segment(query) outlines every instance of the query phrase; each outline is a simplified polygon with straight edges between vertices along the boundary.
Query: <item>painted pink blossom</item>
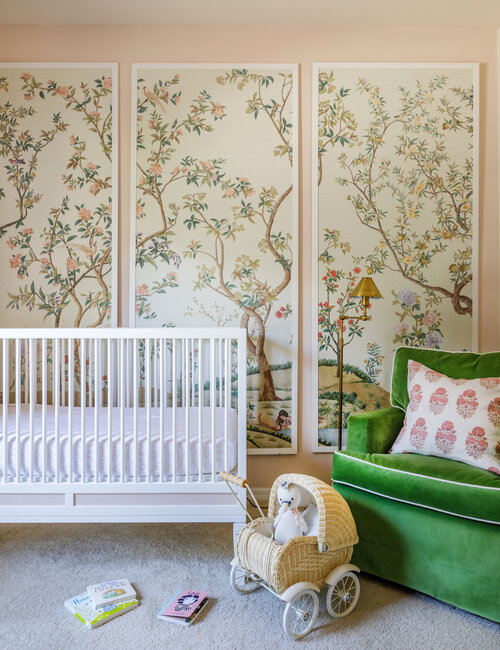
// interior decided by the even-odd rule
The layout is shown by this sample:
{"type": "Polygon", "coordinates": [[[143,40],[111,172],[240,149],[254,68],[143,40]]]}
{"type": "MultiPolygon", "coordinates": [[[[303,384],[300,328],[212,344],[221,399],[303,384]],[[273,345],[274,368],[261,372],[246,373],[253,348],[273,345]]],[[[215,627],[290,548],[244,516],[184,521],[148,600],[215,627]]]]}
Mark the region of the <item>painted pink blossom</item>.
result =
{"type": "Polygon", "coordinates": [[[103,230],[100,226],[96,226],[94,230],[97,235],[102,235],[103,231],[103,230]]]}
{"type": "Polygon", "coordinates": [[[112,81],[111,77],[108,77],[104,79],[102,83],[105,88],[110,89],[112,88],[112,81]]]}
{"type": "Polygon", "coordinates": [[[426,327],[430,327],[435,324],[438,320],[438,317],[436,313],[429,313],[431,314],[426,314],[422,320],[424,326],[426,327]]]}
{"type": "Polygon", "coordinates": [[[20,266],[21,262],[21,254],[16,254],[18,255],[13,256],[9,261],[11,268],[16,268],[20,266]]]}
{"type": "Polygon", "coordinates": [[[49,264],[49,259],[46,257],[42,257],[44,258],[40,258],[42,259],[40,260],[42,264],[49,264]]]}
{"type": "Polygon", "coordinates": [[[99,191],[100,190],[99,185],[98,183],[95,183],[90,186],[89,191],[94,195],[96,195],[99,191]]]}
{"type": "Polygon", "coordinates": [[[162,167],[159,164],[155,163],[151,165],[150,166],[148,170],[152,175],[157,176],[161,175],[162,171],[162,167]]]}
{"type": "Polygon", "coordinates": [[[75,270],[77,267],[77,263],[76,259],[72,257],[68,257],[66,263],[67,268],[70,270],[75,270]]]}
{"type": "Polygon", "coordinates": [[[7,245],[12,251],[15,247],[15,245],[12,239],[13,238],[9,238],[6,242],[7,245]]]}
{"type": "Polygon", "coordinates": [[[108,202],[107,211],[109,216],[111,217],[112,215],[112,202],[108,202]]]}
{"type": "Polygon", "coordinates": [[[65,97],[69,94],[69,88],[66,86],[59,86],[56,91],[59,94],[65,97]]]}
{"type": "Polygon", "coordinates": [[[75,136],[71,135],[73,136],[70,136],[70,142],[71,144],[75,144],[76,140],[75,136]]]}
{"type": "Polygon", "coordinates": [[[87,168],[93,171],[96,170],[96,164],[92,162],[88,162],[86,166],[87,168]]]}
{"type": "Polygon", "coordinates": [[[234,196],[236,193],[234,189],[232,188],[227,188],[225,191],[225,196],[234,196]]]}
{"type": "Polygon", "coordinates": [[[144,284],[136,286],[136,295],[139,296],[146,296],[150,295],[150,293],[148,285],[144,284]]]}
{"type": "Polygon", "coordinates": [[[90,115],[94,116],[97,120],[100,116],[100,113],[97,111],[90,111],[90,115]]]}
{"type": "Polygon", "coordinates": [[[25,80],[30,80],[32,78],[32,74],[28,72],[24,72],[23,74],[22,72],[21,78],[25,80]]]}
{"type": "Polygon", "coordinates": [[[219,117],[223,115],[224,113],[224,106],[221,104],[212,102],[212,113],[215,117],[219,117]]]}
{"type": "Polygon", "coordinates": [[[89,220],[91,215],[90,210],[83,208],[79,210],[78,215],[83,221],[87,221],[89,220]]]}
{"type": "Polygon", "coordinates": [[[26,93],[24,94],[24,98],[26,101],[30,101],[34,99],[34,96],[29,93],[26,93]]]}
{"type": "Polygon", "coordinates": [[[136,205],[136,216],[138,217],[142,215],[143,211],[143,210],[142,206],[138,203],[136,205]]]}

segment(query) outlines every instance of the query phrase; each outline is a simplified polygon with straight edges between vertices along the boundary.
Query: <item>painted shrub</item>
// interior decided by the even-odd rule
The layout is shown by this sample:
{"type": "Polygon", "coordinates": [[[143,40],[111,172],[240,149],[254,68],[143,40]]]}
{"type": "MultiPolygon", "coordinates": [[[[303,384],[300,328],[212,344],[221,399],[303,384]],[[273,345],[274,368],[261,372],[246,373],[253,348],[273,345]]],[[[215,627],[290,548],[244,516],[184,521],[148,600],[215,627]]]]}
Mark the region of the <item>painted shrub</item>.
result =
{"type": "Polygon", "coordinates": [[[133,322],[143,325],[242,326],[248,332],[248,443],[250,449],[293,449],[294,427],[294,355],[295,245],[293,241],[296,215],[294,190],[294,67],[236,69],[227,67],[137,66],[136,154],[136,198],[133,217],[135,228],[135,298],[133,322]]]}
{"type": "Polygon", "coordinates": [[[13,64],[0,67],[0,244],[3,248],[0,264],[3,279],[0,288],[4,326],[93,327],[110,324],[112,320],[112,216],[113,212],[112,133],[113,67],[94,65],[47,67],[13,64]]]}
{"type": "Polygon", "coordinates": [[[341,307],[356,314],[357,306],[347,293],[358,276],[372,276],[385,299],[372,302],[372,320],[363,324],[346,321],[345,378],[347,410],[343,426],[350,413],[387,406],[393,349],[400,345],[469,350],[473,344],[473,216],[474,212],[473,141],[474,115],[473,66],[366,66],[318,65],[318,113],[317,168],[318,215],[318,382],[319,446],[336,444],[338,396],[338,314],[341,307]]]}

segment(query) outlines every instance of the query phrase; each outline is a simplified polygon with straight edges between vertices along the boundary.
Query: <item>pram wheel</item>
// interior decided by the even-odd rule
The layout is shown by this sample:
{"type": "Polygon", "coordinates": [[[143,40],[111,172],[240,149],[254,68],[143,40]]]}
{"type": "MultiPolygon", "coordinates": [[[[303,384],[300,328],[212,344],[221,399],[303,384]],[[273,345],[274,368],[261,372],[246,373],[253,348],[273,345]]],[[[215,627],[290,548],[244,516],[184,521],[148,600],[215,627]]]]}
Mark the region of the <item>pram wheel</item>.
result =
{"type": "Polygon", "coordinates": [[[293,639],[298,639],[309,633],[313,627],[317,618],[319,610],[319,599],[317,593],[311,589],[306,589],[295,596],[292,601],[288,602],[285,609],[283,617],[283,624],[286,634],[293,639]]]}
{"type": "Polygon", "coordinates": [[[230,583],[232,588],[237,592],[241,594],[247,594],[253,592],[261,586],[251,578],[249,573],[243,569],[238,565],[233,565],[230,574],[230,583]]]}
{"type": "Polygon", "coordinates": [[[360,586],[358,576],[354,573],[350,571],[340,576],[336,582],[329,587],[326,598],[326,603],[329,614],[334,618],[342,618],[351,612],[355,607],[359,598],[360,586]]]}

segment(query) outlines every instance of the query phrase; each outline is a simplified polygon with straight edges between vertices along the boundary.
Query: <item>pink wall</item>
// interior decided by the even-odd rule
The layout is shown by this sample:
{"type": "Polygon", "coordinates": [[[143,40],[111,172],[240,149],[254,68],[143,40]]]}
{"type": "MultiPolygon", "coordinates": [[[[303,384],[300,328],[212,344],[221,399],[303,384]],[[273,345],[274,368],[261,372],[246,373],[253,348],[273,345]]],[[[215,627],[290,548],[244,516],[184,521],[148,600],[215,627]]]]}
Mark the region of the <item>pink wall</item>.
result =
{"type": "Polygon", "coordinates": [[[500,293],[498,247],[497,80],[496,30],[492,29],[377,29],[363,30],[247,28],[81,27],[0,27],[0,61],[65,62],[118,62],[120,66],[120,144],[119,301],[119,325],[127,325],[128,300],[129,222],[129,183],[131,62],[299,62],[301,91],[300,100],[301,125],[300,142],[300,275],[301,279],[299,401],[299,453],[295,456],[249,457],[249,479],[255,487],[270,486],[275,476],[285,471],[301,471],[328,480],[331,463],[331,454],[311,454],[312,406],[310,397],[312,380],[311,303],[312,262],[311,257],[311,63],[315,61],[434,62],[480,62],[480,166],[479,315],[480,349],[485,351],[499,348],[500,293]]]}

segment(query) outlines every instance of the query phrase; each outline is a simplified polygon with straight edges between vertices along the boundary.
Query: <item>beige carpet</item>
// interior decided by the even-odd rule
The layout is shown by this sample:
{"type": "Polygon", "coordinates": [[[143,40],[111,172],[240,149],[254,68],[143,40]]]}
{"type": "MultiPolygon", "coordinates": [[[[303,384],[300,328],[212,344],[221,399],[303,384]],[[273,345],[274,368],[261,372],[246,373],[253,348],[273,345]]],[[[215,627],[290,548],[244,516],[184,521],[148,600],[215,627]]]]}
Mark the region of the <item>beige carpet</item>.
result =
{"type": "Polygon", "coordinates": [[[232,555],[232,526],[225,524],[82,524],[19,525],[1,524],[0,529],[0,648],[12,650],[73,650],[234,649],[328,648],[361,650],[378,648],[484,650],[500,649],[500,626],[411,591],[368,576],[361,576],[361,595],[357,608],[345,619],[332,621],[327,614],[322,591],[319,616],[314,631],[297,643],[285,637],[282,627],[283,603],[262,589],[246,596],[235,594],[229,586],[229,565],[232,555]],[[62,601],[83,591],[88,584],[125,576],[133,583],[141,598],[140,608],[91,631],[85,628],[64,609],[62,601]],[[192,627],[184,628],[156,620],[156,613],[166,597],[182,588],[197,588],[209,591],[212,604],[192,627]]]}

